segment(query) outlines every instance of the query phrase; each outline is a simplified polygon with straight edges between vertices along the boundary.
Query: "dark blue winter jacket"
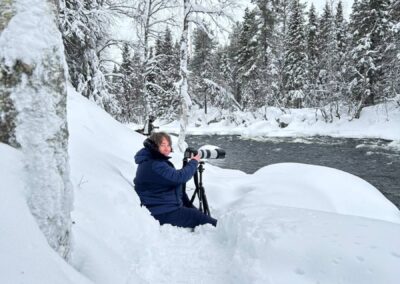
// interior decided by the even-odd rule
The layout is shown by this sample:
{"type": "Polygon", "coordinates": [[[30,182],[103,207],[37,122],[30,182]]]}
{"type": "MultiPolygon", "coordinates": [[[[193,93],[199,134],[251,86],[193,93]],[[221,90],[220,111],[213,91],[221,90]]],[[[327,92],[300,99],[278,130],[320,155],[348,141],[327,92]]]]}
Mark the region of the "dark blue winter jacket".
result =
{"type": "Polygon", "coordinates": [[[135,179],[134,178],[135,189],[140,198],[141,204],[146,206],[153,215],[171,212],[183,206],[189,206],[189,201],[187,195],[182,193],[182,185],[191,179],[196,171],[198,164],[197,160],[190,160],[181,170],[176,170],[173,165],[169,160],[169,158],[160,153],[155,143],[151,139],[146,139],[144,143],[145,147],[138,151],[135,157],[135,161],[138,166],[135,179]]]}

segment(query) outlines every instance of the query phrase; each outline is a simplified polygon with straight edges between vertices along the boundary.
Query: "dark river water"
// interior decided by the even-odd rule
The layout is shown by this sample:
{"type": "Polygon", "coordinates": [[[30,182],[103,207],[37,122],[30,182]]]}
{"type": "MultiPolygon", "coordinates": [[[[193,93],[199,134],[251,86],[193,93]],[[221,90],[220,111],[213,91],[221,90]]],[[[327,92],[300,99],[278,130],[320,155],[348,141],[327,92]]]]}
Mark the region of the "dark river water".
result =
{"type": "Polygon", "coordinates": [[[222,160],[208,160],[208,162],[223,168],[238,169],[247,173],[253,173],[262,167],[272,164],[286,162],[294,162],[326,166],[342,170],[360,177],[375,186],[379,190],[400,209],[400,151],[387,146],[391,141],[376,139],[358,139],[323,137],[295,138],[291,137],[285,138],[261,138],[256,140],[244,139],[239,136],[221,136],[214,135],[210,136],[188,136],[185,141],[191,146],[198,148],[203,145],[216,145],[226,150],[226,158],[222,160]]]}

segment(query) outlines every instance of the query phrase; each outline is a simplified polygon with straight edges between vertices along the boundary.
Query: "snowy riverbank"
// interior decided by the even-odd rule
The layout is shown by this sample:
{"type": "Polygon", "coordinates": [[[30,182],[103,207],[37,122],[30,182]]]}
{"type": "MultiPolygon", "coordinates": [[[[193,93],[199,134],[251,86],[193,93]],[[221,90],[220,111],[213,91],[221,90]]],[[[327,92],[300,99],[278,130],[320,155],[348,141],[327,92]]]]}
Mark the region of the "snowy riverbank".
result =
{"type": "MultiPolygon", "coordinates": [[[[238,112],[234,114],[225,113],[211,108],[206,116],[203,110],[193,110],[189,117],[188,134],[197,135],[207,135],[211,134],[228,135],[241,135],[248,138],[254,138],[262,136],[275,137],[321,136],[343,137],[350,138],[377,138],[400,141],[400,106],[394,102],[387,103],[364,108],[359,119],[352,119],[344,110],[341,114],[341,118],[334,117],[332,122],[325,122],[320,112],[313,109],[290,109],[283,113],[280,109],[272,107],[260,109],[253,113],[248,113],[238,112]],[[284,128],[279,127],[279,122],[283,122],[289,125],[284,128]]],[[[154,125],[160,125],[160,129],[172,133],[179,134],[179,121],[172,122],[167,124],[163,121],[156,121],[154,125]]],[[[130,126],[134,129],[142,127],[137,125],[130,126]]]]}

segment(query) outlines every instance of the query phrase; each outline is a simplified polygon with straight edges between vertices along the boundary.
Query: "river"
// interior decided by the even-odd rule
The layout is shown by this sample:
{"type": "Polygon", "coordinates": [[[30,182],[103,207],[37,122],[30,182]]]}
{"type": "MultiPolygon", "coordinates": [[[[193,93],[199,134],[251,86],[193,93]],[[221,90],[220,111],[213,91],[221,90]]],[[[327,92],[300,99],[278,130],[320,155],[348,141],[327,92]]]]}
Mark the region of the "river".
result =
{"type": "Polygon", "coordinates": [[[226,150],[226,158],[221,160],[208,160],[208,162],[223,168],[238,169],[247,173],[252,173],[265,166],[276,163],[291,162],[320,165],[338,169],[355,175],[369,182],[379,190],[400,209],[400,151],[392,148],[388,145],[390,141],[378,139],[366,139],[334,138],[325,136],[301,138],[296,137],[272,138],[244,139],[239,136],[227,135],[213,135],[209,136],[204,135],[200,136],[188,136],[186,140],[189,145],[198,148],[203,145],[216,145],[226,150]]]}

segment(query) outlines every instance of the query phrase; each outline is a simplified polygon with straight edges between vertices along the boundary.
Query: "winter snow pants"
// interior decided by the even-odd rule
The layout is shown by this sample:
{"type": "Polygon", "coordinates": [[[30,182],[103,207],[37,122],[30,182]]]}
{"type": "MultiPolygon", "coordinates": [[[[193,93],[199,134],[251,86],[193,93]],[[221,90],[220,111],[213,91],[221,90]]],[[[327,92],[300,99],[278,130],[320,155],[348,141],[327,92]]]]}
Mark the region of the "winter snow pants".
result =
{"type": "Polygon", "coordinates": [[[216,226],[217,220],[199,211],[197,208],[193,208],[182,207],[174,211],[156,215],[153,217],[159,221],[160,225],[169,224],[180,227],[189,228],[194,228],[199,225],[208,224],[212,224],[210,225],[216,226]]]}

